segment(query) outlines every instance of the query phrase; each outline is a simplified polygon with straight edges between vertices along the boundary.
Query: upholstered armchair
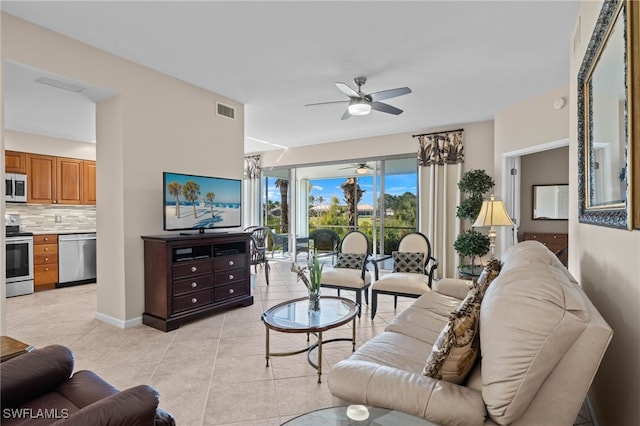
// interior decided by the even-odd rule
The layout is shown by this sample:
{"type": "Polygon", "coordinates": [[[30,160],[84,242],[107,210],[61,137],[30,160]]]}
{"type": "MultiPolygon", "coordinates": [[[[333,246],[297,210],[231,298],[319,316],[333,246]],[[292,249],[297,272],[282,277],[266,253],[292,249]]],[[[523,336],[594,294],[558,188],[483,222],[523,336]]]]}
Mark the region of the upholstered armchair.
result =
{"type": "Polygon", "coordinates": [[[358,316],[360,317],[361,313],[362,299],[362,292],[364,291],[366,304],[368,304],[368,289],[371,284],[371,275],[367,269],[368,261],[368,257],[371,252],[371,244],[367,236],[360,231],[354,230],[346,234],[341,243],[336,262],[332,268],[324,268],[322,275],[321,287],[337,289],[339,297],[341,290],[347,290],[354,291],[356,295],[356,302],[359,306],[358,316]]]}
{"type": "Polygon", "coordinates": [[[59,345],[51,345],[13,358],[0,364],[1,388],[2,426],[19,425],[46,425],[50,424],[63,425],[138,425],[175,426],[175,420],[169,413],[158,408],[159,394],[155,389],[147,385],[141,385],[130,388],[121,392],[90,371],[84,370],[72,374],[74,366],[74,356],[69,348],[59,345]],[[34,417],[41,412],[48,415],[34,417]]]}
{"type": "Polygon", "coordinates": [[[393,272],[383,276],[372,284],[371,318],[376,317],[378,294],[392,295],[394,299],[394,309],[397,309],[397,302],[398,296],[417,298],[429,290],[432,284],[434,272],[438,265],[438,261],[431,255],[431,246],[427,237],[419,232],[410,232],[401,238],[397,250],[393,252],[394,266],[393,272]]]}

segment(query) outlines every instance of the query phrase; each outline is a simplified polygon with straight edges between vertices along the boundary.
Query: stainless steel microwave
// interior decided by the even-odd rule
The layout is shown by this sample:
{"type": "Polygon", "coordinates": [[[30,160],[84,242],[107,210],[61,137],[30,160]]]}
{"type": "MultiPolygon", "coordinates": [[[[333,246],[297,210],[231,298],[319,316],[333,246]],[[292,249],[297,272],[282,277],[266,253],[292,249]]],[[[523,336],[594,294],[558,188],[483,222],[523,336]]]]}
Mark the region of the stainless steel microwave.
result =
{"type": "Polygon", "coordinates": [[[26,174],[10,173],[5,174],[6,194],[6,202],[27,202],[27,178],[26,174]]]}

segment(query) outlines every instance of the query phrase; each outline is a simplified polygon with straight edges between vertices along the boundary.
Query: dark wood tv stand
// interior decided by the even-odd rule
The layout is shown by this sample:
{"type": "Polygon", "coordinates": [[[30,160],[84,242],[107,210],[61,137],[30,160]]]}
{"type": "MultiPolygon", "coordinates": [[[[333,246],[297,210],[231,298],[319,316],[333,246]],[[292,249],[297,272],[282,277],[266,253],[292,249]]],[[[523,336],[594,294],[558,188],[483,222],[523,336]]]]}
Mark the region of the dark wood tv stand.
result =
{"type": "Polygon", "coordinates": [[[242,232],[183,235],[142,236],[144,243],[145,299],[145,310],[142,323],[163,331],[170,331],[176,329],[184,322],[236,306],[248,306],[253,304],[250,283],[250,234],[242,232]]]}

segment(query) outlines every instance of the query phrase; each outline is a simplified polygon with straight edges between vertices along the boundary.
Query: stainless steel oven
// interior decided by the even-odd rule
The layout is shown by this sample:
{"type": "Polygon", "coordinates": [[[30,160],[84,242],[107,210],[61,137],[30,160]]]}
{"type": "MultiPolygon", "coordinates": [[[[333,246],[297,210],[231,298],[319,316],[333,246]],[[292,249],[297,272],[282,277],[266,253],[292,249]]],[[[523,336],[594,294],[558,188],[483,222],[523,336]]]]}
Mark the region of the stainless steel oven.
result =
{"type": "Polygon", "coordinates": [[[33,254],[33,236],[7,236],[6,241],[6,296],[9,297],[26,294],[30,294],[34,292],[34,277],[33,254]]]}
{"type": "Polygon", "coordinates": [[[9,215],[5,215],[6,235],[6,296],[10,297],[34,293],[33,234],[20,231],[20,219],[18,215],[9,215]]]}

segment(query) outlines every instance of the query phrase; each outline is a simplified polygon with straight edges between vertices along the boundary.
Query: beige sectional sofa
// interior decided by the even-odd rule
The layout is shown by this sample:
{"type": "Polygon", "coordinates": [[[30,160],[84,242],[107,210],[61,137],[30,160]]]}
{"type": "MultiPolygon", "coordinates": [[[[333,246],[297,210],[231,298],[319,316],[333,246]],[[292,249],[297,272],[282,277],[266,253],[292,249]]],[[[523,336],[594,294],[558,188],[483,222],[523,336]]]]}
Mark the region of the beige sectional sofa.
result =
{"type": "Polygon", "coordinates": [[[489,286],[481,302],[479,320],[480,355],[467,379],[460,385],[422,375],[425,364],[451,312],[457,308],[470,288],[469,281],[444,279],[391,321],[385,331],[364,344],[348,359],[338,362],[331,370],[328,377],[329,389],[338,401],[395,409],[415,415],[443,425],[572,425],[575,419],[612,336],[612,331],[569,272],[548,249],[537,241],[526,241],[513,246],[503,255],[501,272],[489,286]]]}

